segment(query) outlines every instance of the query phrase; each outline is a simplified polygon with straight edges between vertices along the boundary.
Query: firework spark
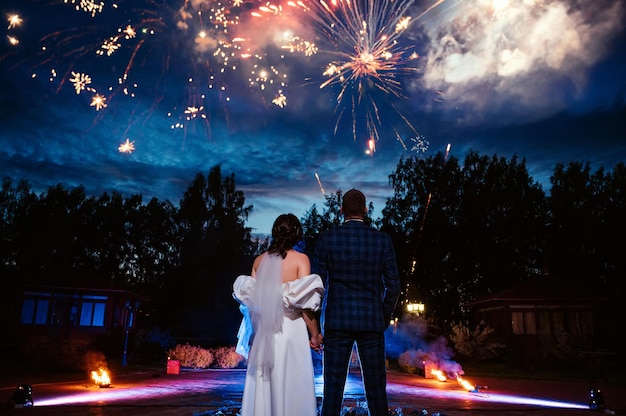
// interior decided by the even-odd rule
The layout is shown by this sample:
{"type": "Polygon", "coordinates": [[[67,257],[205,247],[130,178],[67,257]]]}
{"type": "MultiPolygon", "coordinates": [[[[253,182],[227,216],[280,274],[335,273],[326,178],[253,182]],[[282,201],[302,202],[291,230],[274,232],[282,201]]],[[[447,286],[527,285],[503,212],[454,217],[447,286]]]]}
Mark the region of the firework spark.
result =
{"type": "Polygon", "coordinates": [[[135,149],[134,141],[131,142],[130,139],[127,138],[125,142],[121,143],[118,148],[119,153],[132,153],[135,149]]]}
{"type": "Polygon", "coordinates": [[[282,94],[282,91],[279,91],[278,96],[277,96],[273,99],[272,103],[281,108],[284,108],[287,102],[287,101],[286,97],[282,94]]]}
{"type": "Polygon", "coordinates": [[[23,20],[19,15],[11,15],[10,17],[9,15],[8,22],[9,22],[8,29],[12,29],[22,24],[23,20]]]}
{"type": "Polygon", "coordinates": [[[90,105],[91,106],[95,107],[96,111],[100,111],[102,109],[107,107],[107,104],[105,103],[106,99],[107,98],[101,95],[97,94],[92,98],[92,101],[90,105]]]}
{"type": "Polygon", "coordinates": [[[72,72],[72,76],[69,80],[74,86],[76,94],[80,94],[81,91],[85,90],[89,90],[89,85],[92,81],[90,76],[82,73],[72,72]]]}
{"type": "Polygon", "coordinates": [[[368,148],[365,153],[371,156],[376,152],[376,141],[372,138],[370,138],[367,143],[368,143],[368,148]]]}
{"type": "Polygon", "coordinates": [[[420,153],[424,153],[428,150],[429,146],[429,143],[423,135],[420,135],[410,140],[414,143],[411,149],[411,151],[413,151],[419,154],[420,153]]]}

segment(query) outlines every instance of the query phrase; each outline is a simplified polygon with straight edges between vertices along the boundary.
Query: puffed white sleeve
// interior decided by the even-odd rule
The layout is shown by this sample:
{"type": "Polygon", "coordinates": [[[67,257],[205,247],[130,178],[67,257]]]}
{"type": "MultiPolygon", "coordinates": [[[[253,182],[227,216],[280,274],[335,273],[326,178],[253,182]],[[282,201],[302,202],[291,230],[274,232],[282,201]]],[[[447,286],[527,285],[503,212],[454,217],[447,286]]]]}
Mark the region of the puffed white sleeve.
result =
{"type": "Polygon", "coordinates": [[[249,354],[252,336],[254,332],[248,306],[250,302],[255,281],[255,279],[250,276],[240,275],[233,284],[233,296],[240,304],[239,308],[243,316],[237,335],[238,341],[236,347],[236,352],[247,359],[249,354]]]}
{"type": "Polygon", "coordinates": [[[233,285],[233,297],[240,303],[246,305],[250,305],[252,299],[252,295],[254,288],[256,279],[249,276],[245,275],[238,276],[233,285]]]}
{"type": "Polygon", "coordinates": [[[320,276],[316,274],[311,274],[289,282],[284,285],[283,298],[285,304],[298,309],[307,309],[316,312],[321,308],[322,300],[324,292],[324,288],[322,280],[320,276]]]}

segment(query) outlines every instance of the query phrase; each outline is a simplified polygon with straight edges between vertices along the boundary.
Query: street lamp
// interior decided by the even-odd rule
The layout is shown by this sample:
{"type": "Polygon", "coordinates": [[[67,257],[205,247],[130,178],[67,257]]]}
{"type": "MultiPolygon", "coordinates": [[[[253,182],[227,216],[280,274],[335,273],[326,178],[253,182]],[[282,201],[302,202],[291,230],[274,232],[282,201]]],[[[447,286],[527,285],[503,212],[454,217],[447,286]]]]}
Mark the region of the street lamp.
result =
{"type": "Polygon", "coordinates": [[[424,303],[419,302],[421,303],[410,303],[406,305],[408,313],[414,313],[418,315],[424,313],[425,307],[424,303]]]}
{"type": "Polygon", "coordinates": [[[130,301],[126,301],[125,308],[126,312],[124,318],[124,323],[125,333],[124,346],[122,360],[122,366],[126,366],[127,362],[127,354],[129,334],[130,327],[134,326],[133,325],[133,319],[134,315],[133,306],[130,301]]]}

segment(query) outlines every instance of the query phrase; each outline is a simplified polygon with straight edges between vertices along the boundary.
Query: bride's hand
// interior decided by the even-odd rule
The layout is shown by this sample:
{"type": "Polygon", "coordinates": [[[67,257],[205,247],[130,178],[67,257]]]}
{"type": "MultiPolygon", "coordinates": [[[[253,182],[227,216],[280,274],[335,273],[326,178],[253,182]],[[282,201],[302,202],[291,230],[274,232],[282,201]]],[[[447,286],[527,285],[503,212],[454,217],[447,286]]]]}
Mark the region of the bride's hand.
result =
{"type": "Polygon", "coordinates": [[[311,336],[309,341],[310,343],[310,347],[314,350],[318,352],[321,352],[322,348],[323,338],[321,333],[316,334],[318,335],[311,336]]]}

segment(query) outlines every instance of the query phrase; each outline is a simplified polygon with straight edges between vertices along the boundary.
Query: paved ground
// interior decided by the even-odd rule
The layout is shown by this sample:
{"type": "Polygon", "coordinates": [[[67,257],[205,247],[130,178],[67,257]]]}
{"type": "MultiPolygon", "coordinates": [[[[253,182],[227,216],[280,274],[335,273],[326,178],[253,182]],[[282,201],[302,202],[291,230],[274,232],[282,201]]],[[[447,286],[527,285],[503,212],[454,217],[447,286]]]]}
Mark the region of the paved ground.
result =
{"type": "MultiPolygon", "coordinates": [[[[32,383],[34,406],[26,408],[0,407],[0,415],[73,416],[119,416],[123,415],[162,416],[184,416],[217,415],[220,408],[223,414],[236,414],[241,402],[245,370],[223,370],[184,371],[177,375],[168,375],[163,371],[141,371],[113,376],[110,388],[100,388],[81,376],[47,377],[25,380],[0,381],[0,397],[7,401],[18,383],[32,383]]],[[[626,386],[608,383],[593,385],[601,390],[607,409],[589,410],[590,383],[578,381],[544,381],[501,378],[466,379],[474,385],[488,386],[472,392],[465,389],[455,380],[446,382],[390,371],[388,382],[390,405],[391,409],[402,408],[404,415],[422,415],[425,409],[428,415],[465,416],[487,415],[510,416],[530,415],[537,416],[588,416],[607,413],[626,414],[626,386]]],[[[362,387],[359,373],[350,374],[346,390],[345,405],[354,409],[363,398],[362,387]]],[[[321,400],[322,382],[321,377],[316,378],[317,399],[321,400]]]]}

